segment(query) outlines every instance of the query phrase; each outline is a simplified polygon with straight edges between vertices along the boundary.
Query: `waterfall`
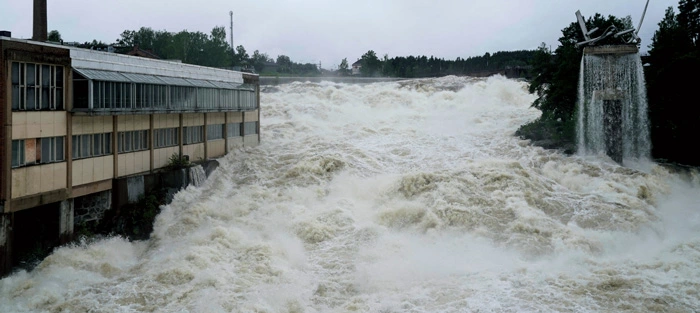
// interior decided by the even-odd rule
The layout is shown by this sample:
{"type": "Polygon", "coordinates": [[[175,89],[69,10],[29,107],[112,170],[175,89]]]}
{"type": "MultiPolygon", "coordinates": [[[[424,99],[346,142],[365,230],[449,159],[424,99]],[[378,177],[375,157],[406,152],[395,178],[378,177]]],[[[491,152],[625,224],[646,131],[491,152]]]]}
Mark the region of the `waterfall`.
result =
{"type": "Polygon", "coordinates": [[[206,174],[202,166],[200,165],[195,165],[197,166],[190,167],[189,170],[189,180],[192,185],[196,186],[200,186],[206,179],[206,174]]]}
{"type": "Polygon", "coordinates": [[[651,147],[647,114],[647,101],[642,62],[638,53],[633,54],[604,54],[596,55],[584,54],[581,62],[578,92],[578,150],[580,154],[606,154],[619,163],[623,163],[625,159],[649,159],[651,147]]]}
{"type": "Polygon", "coordinates": [[[145,194],[144,187],[144,176],[138,175],[140,176],[128,177],[127,180],[127,191],[128,201],[131,203],[137,202],[141,196],[145,194]]]}

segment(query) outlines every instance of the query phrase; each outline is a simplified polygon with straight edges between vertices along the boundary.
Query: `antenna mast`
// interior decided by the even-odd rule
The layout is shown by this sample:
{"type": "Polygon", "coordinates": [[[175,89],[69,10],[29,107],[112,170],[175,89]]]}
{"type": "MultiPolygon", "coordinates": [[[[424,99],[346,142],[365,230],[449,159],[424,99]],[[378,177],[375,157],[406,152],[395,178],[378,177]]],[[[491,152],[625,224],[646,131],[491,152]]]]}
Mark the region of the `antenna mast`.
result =
{"type": "Polygon", "coordinates": [[[232,52],[232,66],[234,66],[235,58],[235,53],[236,53],[234,44],[233,39],[233,12],[231,11],[229,12],[230,16],[230,37],[232,52]]]}

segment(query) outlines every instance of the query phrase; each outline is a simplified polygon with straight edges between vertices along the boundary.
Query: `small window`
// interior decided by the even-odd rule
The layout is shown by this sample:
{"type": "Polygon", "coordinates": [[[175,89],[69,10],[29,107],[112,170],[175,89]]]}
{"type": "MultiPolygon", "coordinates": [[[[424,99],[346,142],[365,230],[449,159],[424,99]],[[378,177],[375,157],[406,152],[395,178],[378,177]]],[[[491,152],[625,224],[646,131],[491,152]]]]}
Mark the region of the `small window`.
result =
{"type": "Polygon", "coordinates": [[[12,157],[11,164],[12,168],[20,167],[21,166],[25,165],[25,144],[24,140],[13,140],[12,143],[12,157]]]}

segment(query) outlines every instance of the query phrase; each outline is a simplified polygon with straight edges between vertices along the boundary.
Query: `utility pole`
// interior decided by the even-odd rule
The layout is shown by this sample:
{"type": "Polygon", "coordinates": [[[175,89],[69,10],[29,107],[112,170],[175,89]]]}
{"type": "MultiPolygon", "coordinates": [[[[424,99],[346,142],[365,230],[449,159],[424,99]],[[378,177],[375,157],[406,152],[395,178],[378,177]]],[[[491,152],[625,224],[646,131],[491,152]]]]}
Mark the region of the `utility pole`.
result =
{"type": "Polygon", "coordinates": [[[235,66],[235,55],[236,53],[234,44],[233,39],[233,12],[231,11],[229,12],[230,16],[230,36],[232,52],[232,67],[235,66]]]}

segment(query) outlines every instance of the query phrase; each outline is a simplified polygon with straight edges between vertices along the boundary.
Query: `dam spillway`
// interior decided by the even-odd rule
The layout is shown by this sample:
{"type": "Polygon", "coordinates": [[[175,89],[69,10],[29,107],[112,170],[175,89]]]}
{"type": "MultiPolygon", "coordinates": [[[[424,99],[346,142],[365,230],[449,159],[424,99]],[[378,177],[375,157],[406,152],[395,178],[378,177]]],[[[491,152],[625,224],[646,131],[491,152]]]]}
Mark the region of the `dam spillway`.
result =
{"type": "Polygon", "coordinates": [[[577,128],[578,150],[580,154],[605,154],[622,165],[625,159],[634,160],[649,160],[651,147],[649,134],[648,109],[642,63],[636,45],[618,45],[616,46],[591,46],[584,48],[584,54],[581,61],[578,94],[578,122],[577,128]]]}

